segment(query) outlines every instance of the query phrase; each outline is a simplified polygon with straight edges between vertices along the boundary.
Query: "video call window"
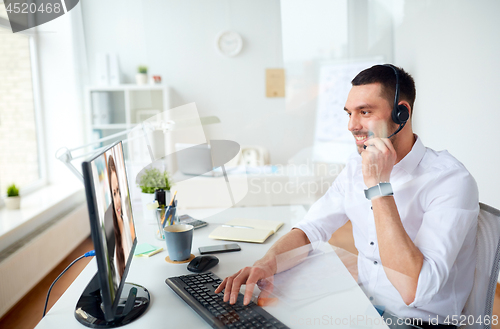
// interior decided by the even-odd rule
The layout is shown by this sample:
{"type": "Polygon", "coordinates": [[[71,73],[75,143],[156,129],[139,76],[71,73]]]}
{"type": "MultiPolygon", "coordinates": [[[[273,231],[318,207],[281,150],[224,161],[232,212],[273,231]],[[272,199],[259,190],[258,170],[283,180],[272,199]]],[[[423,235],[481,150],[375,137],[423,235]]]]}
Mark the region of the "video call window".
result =
{"type": "Polygon", "coordinates": [[[94,183],[98,217],[99,218],[101,231],[103,238],[103,248],[106,252],[107,275],[110,288],[111,300],[113,301],[117,292],[126,267],[135,237],[135,229],[132,217],[130,198],[126,176],[122,145],[118,144],[91,162],[94,183]]]}

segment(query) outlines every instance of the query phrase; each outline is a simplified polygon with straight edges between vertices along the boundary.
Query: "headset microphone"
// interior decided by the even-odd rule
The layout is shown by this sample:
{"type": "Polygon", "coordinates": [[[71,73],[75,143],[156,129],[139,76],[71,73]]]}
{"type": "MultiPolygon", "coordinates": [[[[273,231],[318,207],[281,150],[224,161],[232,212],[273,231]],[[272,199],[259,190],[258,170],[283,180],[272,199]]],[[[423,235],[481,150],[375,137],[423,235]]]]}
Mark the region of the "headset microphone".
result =
{"type": "Polygon", "coordinates": [[[390,138],[392,137],[402,130],[404,127],[406,123],[407,122],[404,122],[400,124],[400,125],[395,132],[388,137],[386,138],[390,138]]]}

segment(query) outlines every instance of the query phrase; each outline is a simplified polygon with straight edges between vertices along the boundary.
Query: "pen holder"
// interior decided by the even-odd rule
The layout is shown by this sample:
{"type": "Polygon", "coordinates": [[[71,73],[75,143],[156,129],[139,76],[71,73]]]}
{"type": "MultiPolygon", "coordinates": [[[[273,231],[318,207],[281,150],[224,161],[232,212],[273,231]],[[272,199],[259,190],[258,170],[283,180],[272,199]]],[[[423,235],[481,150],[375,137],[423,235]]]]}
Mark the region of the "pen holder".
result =
{"type": "Polygon", "coordinates": [[[163,227],[162,222],[165,215],[165,212],[166,208],[165,208],[159,207],[161,208],[157,208],[156,212],[157,228],[155,233],[155,237],[159,240],[164,240],[165,238],[163,231],[163,227]]]}
{"type": "Polygon", "coordinates": [[[157,225],[158,227],[155,235],[158,240],[165,240],[164,229],[164,227],[178,223],[178,219],[176,213],[176,207],[174,206],[169,206],[171,207],[161,208],[157,208],[156,216],[157,220],[157,225]]]}

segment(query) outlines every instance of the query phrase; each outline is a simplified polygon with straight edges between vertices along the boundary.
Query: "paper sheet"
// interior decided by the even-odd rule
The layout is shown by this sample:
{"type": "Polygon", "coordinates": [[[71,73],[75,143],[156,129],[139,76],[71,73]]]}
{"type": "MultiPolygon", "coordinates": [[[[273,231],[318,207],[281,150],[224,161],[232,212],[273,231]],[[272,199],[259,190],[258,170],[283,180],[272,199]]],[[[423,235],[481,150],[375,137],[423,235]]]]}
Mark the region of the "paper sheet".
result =
{"type": "Polygon", "coordinates": [[[312,300],[316,300],[323,297],[357,287],[357,283],[347,271],[333,250],[328,252],[313,253],[309,256],[300,264],[286,271],[280,273],[274,276],[273,289],[272,293],[282,301],[293,307],[298,307],[307,303],[312,300]]]}

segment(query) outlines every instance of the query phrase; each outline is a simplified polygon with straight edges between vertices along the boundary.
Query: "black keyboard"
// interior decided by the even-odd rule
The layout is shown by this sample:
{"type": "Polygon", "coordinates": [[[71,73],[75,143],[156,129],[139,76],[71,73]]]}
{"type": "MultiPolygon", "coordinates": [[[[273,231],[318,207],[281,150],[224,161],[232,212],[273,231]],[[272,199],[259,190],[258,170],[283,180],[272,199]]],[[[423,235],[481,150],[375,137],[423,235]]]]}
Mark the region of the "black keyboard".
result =
{"type": "Polygon", "coordinates": [[[214,328],[263,328],[276,329],[289,328],[253,302],[248,305],[243,305],[243,296],[240,292],[236,303],[232,305],[223,301],[223,293],[215,294],[215,290],[222,281],[222,280],[211,272],[196,274],[167,278],[164,282],[177,294],[207,322],[214,328]]]}

